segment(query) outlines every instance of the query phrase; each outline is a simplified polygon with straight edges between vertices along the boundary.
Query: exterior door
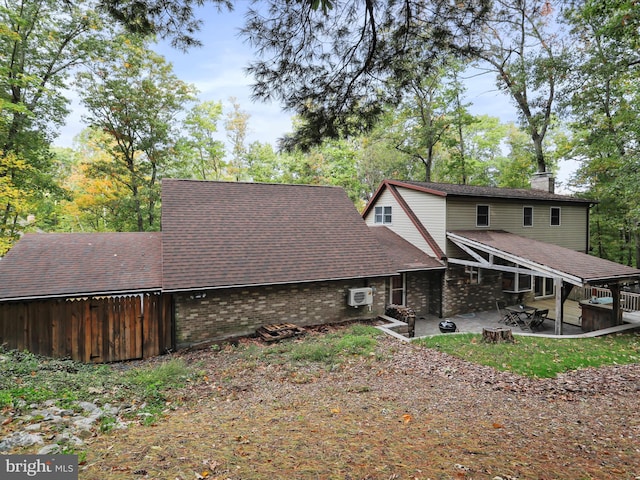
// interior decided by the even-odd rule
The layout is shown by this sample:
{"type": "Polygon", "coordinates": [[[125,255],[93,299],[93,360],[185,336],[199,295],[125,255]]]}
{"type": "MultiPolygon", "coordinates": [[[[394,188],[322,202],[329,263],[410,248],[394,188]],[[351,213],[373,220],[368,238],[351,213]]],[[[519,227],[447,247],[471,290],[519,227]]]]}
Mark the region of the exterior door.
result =
{"type": "Polygon", "coordinates": [[[395,276],[391,277],[390,282],[390,297],[389,299],[391,304],[405,306],[406,301],[405,286],[405,274],[395,276]]]}

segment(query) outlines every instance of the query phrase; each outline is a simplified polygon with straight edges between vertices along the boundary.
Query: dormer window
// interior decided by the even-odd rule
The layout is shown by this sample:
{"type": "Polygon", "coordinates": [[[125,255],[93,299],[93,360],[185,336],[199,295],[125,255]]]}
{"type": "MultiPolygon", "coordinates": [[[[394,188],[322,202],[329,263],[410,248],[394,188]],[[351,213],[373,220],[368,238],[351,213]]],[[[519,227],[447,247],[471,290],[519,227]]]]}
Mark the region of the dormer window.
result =
{"type": "Polygon", "coordinates": [[[490,212],[489,205],[476,205],[476,227],[486,227],[490,226],[490,212]]]}
{"type": "Polygon", "coordinates": [[[375,206],[375,224],[392,224],[392,206],[375,206]]]}

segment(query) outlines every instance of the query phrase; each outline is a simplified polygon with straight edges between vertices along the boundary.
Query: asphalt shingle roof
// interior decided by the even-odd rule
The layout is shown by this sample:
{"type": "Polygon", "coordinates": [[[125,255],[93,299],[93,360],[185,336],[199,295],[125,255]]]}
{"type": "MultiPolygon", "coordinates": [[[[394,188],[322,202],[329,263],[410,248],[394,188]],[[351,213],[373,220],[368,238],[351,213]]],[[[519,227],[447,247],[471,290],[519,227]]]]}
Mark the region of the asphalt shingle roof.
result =
{"type": "Polygon", "coordinates": [[[543,190],[529,189],[520,189],[496,187],[477,186],[430,182],[406,181],[388,181],[391,183],[400,186],[414,187],[423,191],[446,196],[485,197],[509,199],[535,200],[544,201],[583,203],[589,204],[595,201],[576,197],[551,193],[543,190]]]}
{"type": "Polygon", "coordinates": [[[120,233],[41,233],[24,235],[0,261],[0,300],[37,298],[125,293],[160,290],[161,286],[161,236],[160,232],[140,233],[120,233]]]}
{"type": "Polygon", "coordinates": [[[204,288],[292,283],[339,279],[384,276],[395,273],[376,240],[343,190],[335,187],[180,180],[164,180],[162,188],[163,270],[164,291],[175,291],[204,288]]]}
{"type": "Polygon", "coordinates": [[[373,233],[389,258],[394,268],[398,272],[403,272],[417,270],[446,269],[445,265],[433,257],[430,256],[388,228],[383,226],[371,226],[370,228],[373,233]]]}
{"type": "Polygon", "coordinates": [[[482,231],[474,230],[463,230],[450,232],[455,234],[508,253],[581,279],[586,283],[594,283],[611,281],[619,279],[636,278],[640,277],[640,270],[597,257],[555,245],[527,238],[503,231],[495,230],[482,231]]]}

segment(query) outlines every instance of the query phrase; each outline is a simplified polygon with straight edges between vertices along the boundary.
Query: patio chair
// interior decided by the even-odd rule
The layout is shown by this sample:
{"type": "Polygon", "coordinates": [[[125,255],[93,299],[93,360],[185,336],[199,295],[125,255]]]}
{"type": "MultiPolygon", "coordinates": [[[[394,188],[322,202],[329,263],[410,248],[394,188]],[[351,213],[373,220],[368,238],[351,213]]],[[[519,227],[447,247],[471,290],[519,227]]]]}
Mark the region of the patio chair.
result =
{"type": "Polygon", "coordinates": [[[506,311],[506,302],[498,300],[496,302],[496,308],[499,315],[499,322],[509,326],[520,326],[519,319],[518,315],[512,312],[506,311]]]}
{"type": "Polygon", "coordinates": [[[528,324],[529,328],[532,330],[541,328],[544,322],[548,317],[549,309],[541,309],[537,310],[530,320],[528,324]]]}

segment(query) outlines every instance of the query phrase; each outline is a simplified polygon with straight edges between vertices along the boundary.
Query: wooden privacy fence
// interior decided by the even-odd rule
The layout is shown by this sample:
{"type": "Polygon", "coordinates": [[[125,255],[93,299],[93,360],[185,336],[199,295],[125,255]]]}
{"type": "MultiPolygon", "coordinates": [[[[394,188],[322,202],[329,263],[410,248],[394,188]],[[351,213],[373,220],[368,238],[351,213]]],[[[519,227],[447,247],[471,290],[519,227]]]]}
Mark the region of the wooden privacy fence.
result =
{"type": "Polygon", "coordinates": [[[158,294],[143,294],[138,295],[111,297],[94,297],[78,299],[54,299],[33,301],[0,303],[0,344],[10,349],[27,350],[37,354],[61,358],[71,358],[78,361],[100,363],[146,358],[164,353],[173,347],[170,297],[158,294]]]}

